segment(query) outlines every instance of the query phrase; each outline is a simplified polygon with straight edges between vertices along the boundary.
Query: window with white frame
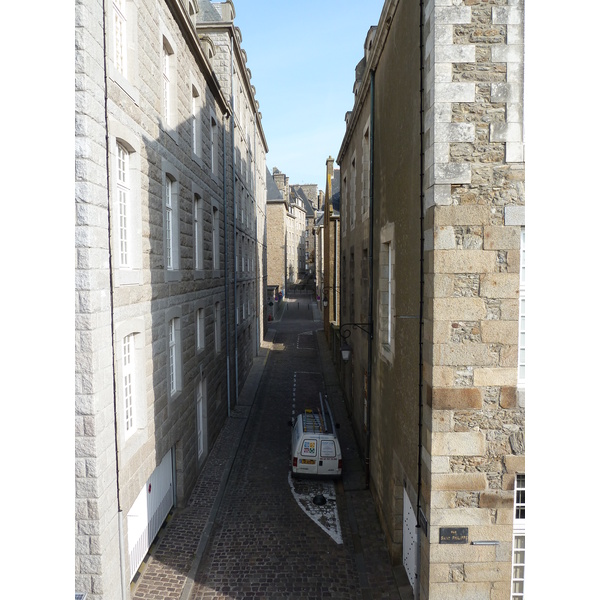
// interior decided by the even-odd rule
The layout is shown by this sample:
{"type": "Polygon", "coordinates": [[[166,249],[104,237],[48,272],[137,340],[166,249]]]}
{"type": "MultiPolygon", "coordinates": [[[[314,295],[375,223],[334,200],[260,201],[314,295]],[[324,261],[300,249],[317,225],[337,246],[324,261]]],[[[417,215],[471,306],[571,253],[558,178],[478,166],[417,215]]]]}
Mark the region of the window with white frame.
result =
{"type": "Polygon", "coordinates": [[[349,208],[350,228],[354,228],[356,219],[356,159],[354,155],[351,160],[351,165],[349,186],[350,204],[349,208]]]}
{"type": "Polygon", "coordinates": [[[129,160],[129,152],[122,144],[117,142],[117,154],[116,158],[117,168],[117,196],[118,218],[118,247],[119,267],[124,268],[130,267],[131,227],[130,217],[131,207],[130,171],[129,160]]]}
{"type": "Polygon", "coordinates": [[[364,218],[368,214],[370,199],[370,130],[368,124],[363,134],[362,149],[362,213],[364,218]]]}
{"type": "Polygon", "coordinates": [[[217,207],[213,206],[212,209],[212,223],[211,221],[212,238],[213,269],[216,270],[220,268],[219,245],[219,211],[217,207]]]}
{"type": "Polygon", "coordinates": [[[174,269],[174,206],[173,192],[174,182],[168,174],[165,178],[165,222],[164,226],[166,259],[166,267],[169,271],[174,269]]]}
{"type": "Polygon", "coordinates": [[[210,150],[209,148],[210,156],[209,155],[210,162],[210,166],[212,175],[216,177],[218,165],[218,159],[217,155],[218,149],[218,132],[216,116],[211,112],[210,119],[210,150]]]}
{"type": "Polygon", "coordinates": [[[197,309],[196,314],[196,347],[198,351],[204,350],[205,346],[205,309],[202,307],[197,309]]]}
{"type": "Polygon", "coordinates": [[[206,434],[207,420],[206,404],[207,388],[207,382],[205,377],[202,377],[197,385],[196,398],[197,428],[198,458],[200,460],[207,451],[207,438],[206,434]]]}
{"type": "Polygon", "coordinates": [[[201,152],[201,110],[200,112],[201,104],[200,95],[195,85],[192,85],[191,114],[192,151],[196,156],[200,156],[201,152]]]}
{"type": "Polygon", "coordinates": [[[143,439],[135,435],[146,426],[146,414],[144,402],[145,396],[144,347],[144,332],[145,326],[143,318],[137,318],[117,323],[115,327],[115,356],[118,411],[119,436],[122,443],[127,442],[129,451],[138,444],[143,443],[143,439]]]}
{"type": "Polygon", "coordinates": [[[168,320],[167,340],[168,344],[169,370],[169,394],[172,399],[182,388],[182,375],[181,354],[180,331],[180,318],[174,317],[168,320]]]}
{"type": "Polygon", "coordinates": [[[194,260],[195,270],[203,270],[204,266],[203,237],[203,209],[202,200],[199,194],[194,194],[193,216],[194,222],[194,260]]]}
{"type": "Polygon", "coordinates": [[[173,100],[174,74],[175,65],[174,52],[173,48],[167,39],[163,36],[162,55],[162,72],[163,94],[163,116],[167,125],[173,125],[173,112],[174,104],[173,100]]]}
{"type": "Polygon", "coordinates": [[[521,235],[520,258],[520,276],[519,299],[519,331],[518,354],[518,387],[524,387],[525,383],[525,317],[526,319],[525,307],[525,228],[521,228],[521,235]]]}
{"type": "Polygon", "coordinates": [[[380,280],[381,284],[380,293],[380,322],[381,340],[384,345],[389,345],[391,341],[391,327],[392,323],[391,316],[392,305],[391,300],[392,268],[392,250],[391,241],[383,244],[381,255],[383,261],[381,264],[381,273],[380,280]]]}
{"type": "Polygon", "coordinates": [[[113,0],[114,30],[114,54],[113,59],[116,70],[124,77],[127,77],[127,27],[126,8],[127,0],[113,0]]]}
{"type": "Polygon", "coordinates": [[[526,550],[525,519],[525,474],[521,474],[517,473],[515,477],[514,513],[513,522],[513,540],[512,563],[511,594],[511,600],[523,600],[524,596],[525,574],[525,554],[526,550]]]}
{"type": "Polygon", "coordinates": [[[381,241],[379,259],[380,264],[378,297],[379,303],[378,313],[379,319],[378,333],[379,337],[379,348],[382,356],[389,360],[393,359],[395,348],[394,334],[395,328],[394,320],[395,286],[394,223],[387,223],[381,230],[380,237],[381,241]]]}
{"type": "Polygon", "coordinates": [[[215,352],[220,352],[221,348],[221,307],[220,302],[216,302],[214,306],[214,344],[215,352]]]}
{"type": "Polygon", "coordinates": [[[134,334],[133,333],[124,337],[122,341],[122,383],[125,435],[127,438],[134,432],[136,415],[135,404],[135,390],[136,380],[135,382],[134,334]]]}

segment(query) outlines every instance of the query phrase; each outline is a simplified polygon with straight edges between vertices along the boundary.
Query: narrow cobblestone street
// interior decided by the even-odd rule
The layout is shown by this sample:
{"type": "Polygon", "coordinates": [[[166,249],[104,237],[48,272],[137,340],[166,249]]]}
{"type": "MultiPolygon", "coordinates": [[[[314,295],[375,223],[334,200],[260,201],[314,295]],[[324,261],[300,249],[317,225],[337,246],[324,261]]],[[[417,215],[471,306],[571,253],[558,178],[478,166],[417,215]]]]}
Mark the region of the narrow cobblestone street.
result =
{"type": "Polygon", "coordinates": [[[369,490],[365,489],[363,472],[325,342],[320,314],[312,297],[299,295],[287,299],[285,310],[280,320],[273,322],[269,333],[270,349],[259,358],[233,412],[210,455],[187,507],[176,512],[162,533],[136,584],[134,597],[138,599],[178,598],[198,600],[259,598],[340,599],[404,599],[412,596],[401,575],[402,567],[392,570],[369,490]],[[290,476],[290,417],[318,401],[319,392],[327,394],[340,427],[338,431],[344,459],[344,478],[339,482],[293,481],[290,476]],[[323,527],[318,508],[314,508],[315,519],[304,511],[298,498],[304,498],[306,505],[318,491],[328,499],[324,510],[335,516],[340,531],[332,532],[323,527]]]}

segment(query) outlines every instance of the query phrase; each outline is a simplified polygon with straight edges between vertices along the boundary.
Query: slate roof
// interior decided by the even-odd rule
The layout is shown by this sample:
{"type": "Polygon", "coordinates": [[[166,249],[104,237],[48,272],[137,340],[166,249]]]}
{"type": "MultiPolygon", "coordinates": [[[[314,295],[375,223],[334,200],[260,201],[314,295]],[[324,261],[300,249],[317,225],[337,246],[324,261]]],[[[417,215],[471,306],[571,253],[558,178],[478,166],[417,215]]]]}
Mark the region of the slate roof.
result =
{"type": "Polygon", "coordinates": [[[293,185],[292,189],[296,196],[304,206],[308,218],[314,218],[314,209],[309,199],[308,199],[301,186],[293,185]]]}
{"type": "Polygon", "coordinates": [[[268,167],[266,167],[266,172],[267,194],[267,202],[272,201],[283,201],[283,197],[281,193],[274,180],[273,176],[270,171],[268,167]]]}
{"type": "Polygon", "coordinates": [[[197,16],[198,20],[202,22],[206,22],[221,21],[221,17],[219,13],[212,4],[210,0],[198,0],[198,8],[199,8],[197,16]]]}
{"type": "Polygon", "coordinates": [[[339,212],[340,208],[340,170],[336,169],[333,173],[332,182],[332,194],[331,203],[333,210],[339,212]]]}

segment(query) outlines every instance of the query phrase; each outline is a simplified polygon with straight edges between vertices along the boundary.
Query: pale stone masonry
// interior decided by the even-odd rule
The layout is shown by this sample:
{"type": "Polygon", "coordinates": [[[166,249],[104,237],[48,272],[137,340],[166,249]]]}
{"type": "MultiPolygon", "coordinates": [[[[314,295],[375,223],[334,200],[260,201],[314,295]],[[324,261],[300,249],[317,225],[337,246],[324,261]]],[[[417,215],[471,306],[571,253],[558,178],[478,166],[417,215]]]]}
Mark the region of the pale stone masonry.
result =
{"type": "Polygon", "coordinates": [[[266,191],[264,169],[267,147],[248,69],[233,24],[233,4],[177,0],[103,3],[80,0],[76,4],[76,263],[75,542],[75,591],[87,594],[88,600],[129,598],[132,578],[170,508],[184,506],[206,457],[233,405],[262,341],[266,323],[266,191]],[[204,18],[213,20],[214,36],[199,33],[204,18]],[[238,85],[231,85],[233,47],[238,85]],[[233,137],[232,120],[246,135],[233,137]]]}
{"type": "Polygon", "coordinates": [[[342,181],[342,322],[354,323],[364,312],[364,271],[356,257],[373,242],[372,360],[369,364],[368,335],[353,332],[348,339],[352,347],[351,364],[340,366],[340,376],[369,472],[370,483],[393,560],[402,563],[418,597],[433,600],[467,598],[507,600],[523,588],[521,569],[513,570],[513,538],[524,539],[524,526],[515,507],[515,480],[525,474],[524,419],[525,396],[523,351],[524,289],[524,189],[523,100],[524,49],[522,0],[425,0],[422,4],[386,0],[379,22],[366,36],[364,57],[356,71],[354,111],[346,115],[347,129],[338,157],[342,181]],[[361,194],[373,168],[373,223],[360,214],[361,194]],[[374,163],[364,162],[365,139],[373,144],[374,163]]]}

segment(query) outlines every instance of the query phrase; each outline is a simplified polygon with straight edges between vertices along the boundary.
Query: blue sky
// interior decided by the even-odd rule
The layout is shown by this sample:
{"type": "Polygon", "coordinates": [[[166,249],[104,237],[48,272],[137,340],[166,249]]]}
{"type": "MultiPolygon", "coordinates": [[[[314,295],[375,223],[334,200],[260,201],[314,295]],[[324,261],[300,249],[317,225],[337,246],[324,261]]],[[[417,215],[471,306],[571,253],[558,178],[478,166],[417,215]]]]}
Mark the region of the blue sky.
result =
{"type": "Polygon", "coordinates": [[[325,161],[329,155],[336,159],[345,131],[345,113],[352,108],[355,67],[364,54],[363,46],[369,26],[377,24],[385,0],[234,0],[236,15],[235,23],[242,31],[242,47],[248,55],[247,65],[252,74],[251,83],[255,86],[268,145],[267,164],[271,170],[276,167],[288,175],[292,184],[315,183],[323,190],[325,182],[325,161]]]}

